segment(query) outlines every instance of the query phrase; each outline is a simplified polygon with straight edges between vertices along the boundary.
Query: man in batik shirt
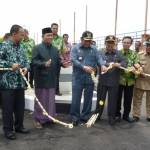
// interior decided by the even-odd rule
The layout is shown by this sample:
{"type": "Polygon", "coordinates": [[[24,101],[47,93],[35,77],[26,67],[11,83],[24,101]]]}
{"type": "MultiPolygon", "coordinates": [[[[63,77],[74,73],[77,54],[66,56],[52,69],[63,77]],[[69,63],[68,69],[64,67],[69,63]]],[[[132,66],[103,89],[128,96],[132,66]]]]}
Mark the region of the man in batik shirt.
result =
{"type": "Polygon", "coordinates": [[[131,70],[129,71],[124,71],[122,70],[120,78],[120,82],[119,89],[117,105],[116,118],[119,122],[121,118],[121,106],[123,91],[124,93],[124,105],[123,120],[124,120],[130,123],[133,122],[133,118],[132,120],[129,116],[131,109],[132,98],[133,94],[133,90],[135,82],[136,77],[134,73],[138,66],[139,66],[138,63],[139,62],[138,57],[136,52],[130,49],[131,44],[132,46],[133,39],[129,36],[125,36],[122,41],[123,43],[123,49],[121,49],[121,51],[122,55],[126,58],[127,64],[127,69],[131,70]]]}
{"type": "Polygon", "coordinates": [[[29,132],[28,130],[24,128],[23,123],[24,113],[25,101],[24,92],[25,86],[25,82],[20,72],[20,68],[24,74],[24,76],[27,72],[27,68],[29,68],[29,64],[25,54],[25,52],[20,42],[23,38],[24,34],[24,31],[22,27],[18,25],[13,25],[10,30],[11,38],[11,39],[6,41],[2,43],[2,46],[0,50],[0,67],[5,69],[6,68],[10,68],[11,70],[2,71],[0,78],[0,84],[2,91],[1,90],[2,100],[2,105],[3,127],[4,133],[6,138],[12,140],[16,139],[15,132],[23,133],[24,134],[29,132]]]}

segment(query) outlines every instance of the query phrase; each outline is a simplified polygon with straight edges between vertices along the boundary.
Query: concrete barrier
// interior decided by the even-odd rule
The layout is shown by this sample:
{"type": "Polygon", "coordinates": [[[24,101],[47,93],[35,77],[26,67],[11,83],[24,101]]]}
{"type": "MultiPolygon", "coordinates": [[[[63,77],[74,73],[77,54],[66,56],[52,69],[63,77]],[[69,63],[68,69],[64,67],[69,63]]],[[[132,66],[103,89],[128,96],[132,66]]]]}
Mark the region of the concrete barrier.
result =
{"type": "MultiPolygon", "coordinates": [[[[72,98],[72,94],[71,93],[69,94],[65,94],[62,96],[57,96],[55,97],[56,101],[55,100],[56,106],[56,112],[59,113],[69,113],[70,111],[70,107],[72,98]]],[[[27,110],[34,111],[34,94],[30,95],[32,94],[26,94],[25,97],[25,107],[27,110]]],[[[96,104],[96,93],[94,90],[94,94],[92,104],[92,111],[95,110],[96,104]]],[[[81,104],[81,111],[83,107],[83,97],[82,95],[81,104]]]]}
{"type": "MultiPolygon", "coordinates": [[[[70,109],[70,107],[72,99],[72,66],[71,66],[67,68],[61,68],[60,78],[59,82],[60,80],[60,91],[63,95],[61,96],[57,96],[57,94],[55,98],[56,100],[56,109],[57,113],[69,113],[70,109]]],[[[32,91],[28,92],[26,92],[25,98],[26,100],[25,104],[25,108],[32,111],[34,110],[34,92],[32,91]]],[[[92,107],[92,111],[95,110],[96,104],[96,92],[94,92],[92,107]]],[[[81,104],[81,109],[82,111],[83,103],[83,99],[82,97],[81,104]]]]}
{"type": "Polygon", "coordinates": [[[60,83],[59,82],[60,85],[60,92],[63,94],[67,94],[71,93],[72,89],[72,66],[71,66],[67,68],[61,68],[60,77],[60,81],[59,79],[60,83]]]}

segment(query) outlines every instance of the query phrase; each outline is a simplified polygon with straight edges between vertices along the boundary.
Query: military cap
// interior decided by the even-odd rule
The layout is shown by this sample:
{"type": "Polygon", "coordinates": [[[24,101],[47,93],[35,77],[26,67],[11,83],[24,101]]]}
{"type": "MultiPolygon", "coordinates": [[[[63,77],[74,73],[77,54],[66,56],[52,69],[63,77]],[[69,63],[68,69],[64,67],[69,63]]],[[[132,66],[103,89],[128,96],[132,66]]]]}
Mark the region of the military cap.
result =
{"type": "Polygon", "coordinates": [[[83,31],[82,38],[82,39],[87,40],[92,40],[93,38],[93,33],[89,31],[85,31],[84,33],[83,31]]]}
{"type": "Polygon", "coordinates": [[[106,35],[105,42],[115,42],[116,41],[116,37],[113,35],[108,35],[107,37],[106,35]]]}
{"type": "Polygon", "coordinates": [[[46,27],[48,28],[43,28],[42,31],[42,35],[46,34],[47,33],[52,33],[52,31],[50,27],[46,27]]]}

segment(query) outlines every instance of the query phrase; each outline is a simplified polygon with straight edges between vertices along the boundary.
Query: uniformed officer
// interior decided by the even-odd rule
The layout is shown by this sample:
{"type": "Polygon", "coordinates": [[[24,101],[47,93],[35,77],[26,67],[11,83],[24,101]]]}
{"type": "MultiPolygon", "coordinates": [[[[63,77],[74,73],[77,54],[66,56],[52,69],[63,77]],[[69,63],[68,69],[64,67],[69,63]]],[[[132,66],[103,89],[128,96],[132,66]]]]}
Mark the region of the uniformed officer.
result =
{"type": "MultiPolygon", "coordinates": [[[[147,117],[147,121],[149,121],[150,123],[150,77],[146,76],[144,76],[143,74],[139,76],[136,81],[134,90],[133,101],[133,117],[135,121],[139,121],[140,117],[141,110],[142,98],[145,91],[146,94],[146,105],[147,117]]],[[[139,60],[144,73],[149,74],[150,74],[150,68],[149,70],[150,62],[150,38],[145,41],[146,51],[139,52],[139,60]]]]}
{"type": "Polygon", "coordinates": [[[99,117],[101,117],[103,110],[107,92],[108,94],[108,118],[110,126],[115,124],[115,114],[116,110],[117,100],[118,89],[119,85],[120,71],[119,67],[121,66],[125,67],[126,66],[126,62],[119,51],[115,49],[116,45],[116,37],[112,35],[110,35],[106,37],[105,40],[106,49],[101,52],[102,57],[105,61],[108,68],[111,66],[111,69],[106,72],[107,73],[101,74],[100,73],[99,80],[97,90],[97,101],[96,112],[99,112],[99,117]]]}
{"type": "Polygon", "coordinates": [[[71,52],[71,60],[73,65],[72,84],[72,97],[71,112],[70,112],[73,124],[76,125],[81,122],[87,122],[90,116],[92,101],[93,94],[94,84],[91,77],[91,73],[95,70],[96,70],[97,65],[102,67],[103,70],[105,70],[105,67],[100,65],[104,65],[104,63],[100,55],[99,56],[96,47],[92,45],[93,34],[89,31],[84,31],[81,38],[81,43],[78,44],[74,46],[71,52]],[[80,107],[82,94],[84,91],[84,102],[82,111],[80,114],[80,107]]]}

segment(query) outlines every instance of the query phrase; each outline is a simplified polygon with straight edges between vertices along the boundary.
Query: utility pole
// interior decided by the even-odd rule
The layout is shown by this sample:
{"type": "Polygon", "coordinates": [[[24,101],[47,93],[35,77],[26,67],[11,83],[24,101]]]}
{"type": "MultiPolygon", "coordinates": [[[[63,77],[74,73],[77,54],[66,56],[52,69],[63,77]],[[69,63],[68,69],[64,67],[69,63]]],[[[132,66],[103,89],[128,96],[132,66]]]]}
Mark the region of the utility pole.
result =
{"type": "Polygon", "coordinates": [[[148,0],[146,0],[145,3],[145,20],[144,24],[145,22],[144,29],[144,35],[143,33],[141,37],[142,47],[141,49],[144,51],[145,51],[145,46],[143,44],[145,41],[146,40],[148,39],[146,38],[150,38],[150,34],[147,34],[147,25],[148,11],[148,0]]]}
{"type": "Polygon", "coordinates": [[[145,13],[145,23],[144,34],[146,34],[147,30],[147,24],[148,12],[148,0],[146,0],[145,13]]]}
{"type": "Polygon", "coordinates": [[[118,11],[118,0],[116,0],[115,15],[115,23],[114,34],[116,37],[117,29],[117,23],[118,11]]]}
{"type": "Polygon", "coordinates": [[[88,13],[88,8],[86,4],[86,8],[85,21],[85,31],[87,31],[87,25],[88,13]]]}
{"type": "Polygon", "coordinates": [[[61,18],[59,21],[59,34],[61,37],[61,18]]]}
{"type": "Polygon", "coordinates": [[[75,38],[76,26],[75,27],[76,23],[76,13],[74,11],[74,29],[73,33],[74,37],[73,40],[74,44],[76,40],[75,38]]]}

